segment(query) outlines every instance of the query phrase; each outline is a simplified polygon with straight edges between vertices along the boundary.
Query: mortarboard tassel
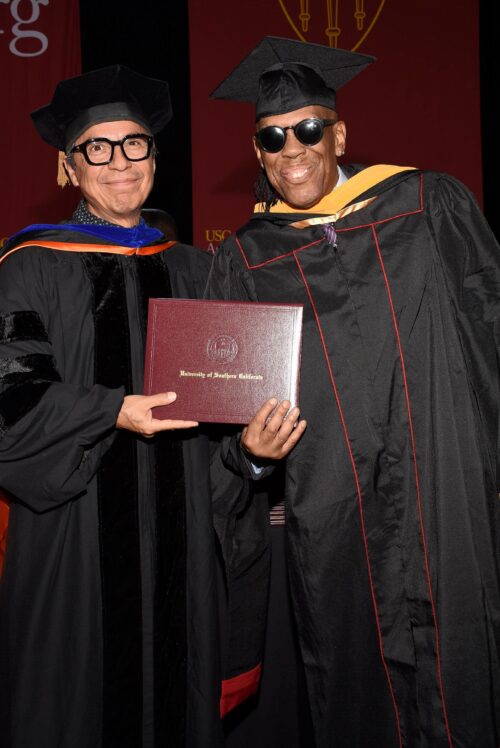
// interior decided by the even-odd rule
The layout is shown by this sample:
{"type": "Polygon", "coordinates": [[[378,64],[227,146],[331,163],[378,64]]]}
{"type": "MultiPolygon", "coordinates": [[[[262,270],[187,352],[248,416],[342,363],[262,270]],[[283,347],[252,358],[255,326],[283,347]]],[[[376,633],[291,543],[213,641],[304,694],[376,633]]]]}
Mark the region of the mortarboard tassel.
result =
{"type": "Polygon", "coordinates": [[[57,182],[60,187],[63,188],[69,183],[69,179],[65,168],[64,163],[66,155],[63,151],[59,151],[58,156],[58,169],[57,182]]]}

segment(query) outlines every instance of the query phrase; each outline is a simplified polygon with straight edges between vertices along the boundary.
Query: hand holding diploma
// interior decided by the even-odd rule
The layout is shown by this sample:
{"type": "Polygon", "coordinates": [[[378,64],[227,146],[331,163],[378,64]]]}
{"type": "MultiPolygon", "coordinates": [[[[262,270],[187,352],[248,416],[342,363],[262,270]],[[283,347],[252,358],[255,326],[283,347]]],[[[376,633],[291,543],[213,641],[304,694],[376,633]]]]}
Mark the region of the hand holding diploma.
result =
{"type": "Polygon", "coordinates": [[[290,401],[284,400],[277,407],[277,400],[273,397],[263,405],[242,432],[241,443],[243,448],[250,456],[261,459],[279,460],[285,457],[295,446],[303,435],[307,425],[305,420],[298,421],[300,412],[298,407],[290,408],[290,401]]]}
{"type": "Polygon", "coordinates": [[[126,429],[137,433],[149,438],[162,431],[191,428],[197,426],[199,422],[170,419],[157,419],[152,416],[152,407],[168,405],[176,400],[176,392],[166,392],[149,396],[133,395],[125,396],[116,424],[117,428],[126,429]]]}

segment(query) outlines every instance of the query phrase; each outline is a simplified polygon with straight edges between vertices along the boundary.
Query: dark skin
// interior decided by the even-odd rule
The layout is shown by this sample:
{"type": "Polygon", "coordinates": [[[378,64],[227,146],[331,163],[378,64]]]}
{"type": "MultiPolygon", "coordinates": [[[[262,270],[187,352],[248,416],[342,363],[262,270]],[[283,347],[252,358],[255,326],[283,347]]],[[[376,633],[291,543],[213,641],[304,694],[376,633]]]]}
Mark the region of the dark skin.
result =
{"type": "MultiPolygon", "coordinates": [[[[268,178],[276,191],[287,202],[298,209],[310,207],[318,202],[335,187],[337,179],[337,158],[344,153],[346,140],[345,122],[338,121],[335,125],[325,129],[323,139],[315,146],[306,146],[299,142],[292,131],[288,131],[284,148],[276,154],[268,153],[260,149],[255,139],[254,146],[259,163],[265,170],[268,178]]],[[[284,401],[277,406],[277,399],[271,399],[264,404],[242,433],[241,446],[250,457],[261,459],[280,460],[290,453],[302,436],[307,426],[306,420],[299,420],[299,408],[290,409],[290,402],[284,401]]],[[[308,117],[338,120],[336,112],[321,106],[309,106],[284,114],[262,118],[257,124],[257,130],[270,125],[287,126],[294,125],[308,117]]]]}
{"type": "Polygon", "coordinates": [[[338,120],[335,125],[325,128],[323,137],[317,145],[309,146],[302,144],[291,130],[288,131],[284,148],[277,153],[269,153],[261,149],[254,138],[254,147],[259,164],[264,169],[269,180],[276,192],[290,205],[298,209],[311,207],[332,191],[337,181],[337,159],[345,152],[346,136],[346,127],[344,122],[339,120],[335,111],[321,106],[313,105],[279,115],[272,115],[260,119],[257,124],[257,130],[273,125],[283,127],[292,126],[307,118],[333,119],[338,120]]]}
{"type": "MultiPolygon", "coordinates": [[[[283,149],[277,153],[271,153],[261,150],[254,138],[255,153],[261,167],[265,169],[268,178],[275,190],[285,201],[297,209],[310,207],[318,202],[334,188],[337,181],[337,158],[345,152],[346,130],[344,122],[338,121],[334,125],[325,129],[323,137],[315,146],[306,146],[297,139],[293,131],[289,130],[283,149]]],[[[266,402],[243,431],[241,438],[241,446],[252,458],[280,460],[292,451],[306,429],[306,420],[299,421],[299,408],[294,408],[289,412],[290,404],[286,399],[276,408],[277,399],[273,399],[266,402]]],[[[262,118],[257,124],[257,130],[272,125],[287,127],[309,117],[338,120],[336,111],[320,106],[308,106],[294,111],[262,118]]]]}
{"type": "Polygon", "coordinates": [[[272,398],[264,403],[247,427],[242,431],[241,444],[245,452],[251,457],[262,459],[279,460],[287,456],[299,441],[307,426],[307,422],[303,420],[298,420],[300,412],[298,407],[290,408],[290,401],[284,400],[278,406],[276,398],[272,398]]]}
{"type": "MultiPolygon", "coordinates": [[[[262,151],[254,139],[254,147],[260,166],[264,168],[268,178],[275,190],[287,202],[298,209],[310,207],[318,202],[335,187],[337,179],[337,158],[344,153],[346,140],[346,128],[344,122],[338,121],[335,125],[325,129],[323,139],[315,146],[306,146],[299,142],[292,131],[288,131],[284,148],[275,154],[262,151]]],[[[278,460],[290,453],[302,436],[307,426],[306,420],[299,420],[299,408],[290,409],[290,402],[284,401],[276,408],[277,400],[273,398],[264,404],[242,433],[241,446],[252,458],[278,460]]],[[[257,129],[272,125],[284,127],[291,126],[308,117],[337,120],[336,112],[321,106],[309,106],[281,115],[274,115],[258,120],[257,129]]]]}

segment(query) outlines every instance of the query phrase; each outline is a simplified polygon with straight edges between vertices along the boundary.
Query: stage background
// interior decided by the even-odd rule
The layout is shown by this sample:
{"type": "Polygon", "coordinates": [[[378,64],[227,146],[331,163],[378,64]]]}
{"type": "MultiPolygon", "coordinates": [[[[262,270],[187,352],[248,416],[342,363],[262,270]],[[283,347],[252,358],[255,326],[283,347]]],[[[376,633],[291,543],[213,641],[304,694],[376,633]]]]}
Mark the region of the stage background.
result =
{"type": "Polygon", "coordinates": [[[252,187],[257,173],[257,165],[251,142],[254,126],[253,105],[208,100],[209,94],[264,35],[275,35],[328,44],[325,27],[336,27],[339,32],[336,46],[374,55],[378,60],[339,92],[338,113],[347,123],[347,149],[344,163],[392,163],[448,172],[462,180],[482,203],[481,138],[479,76],[479,0],[463,0],[458,8],[455,0],[421,0],[417,4],[411,0],[308,0],[239,0],[237,8],[232,0],[207,3],[203,0],[189,0],[190,22],[194,244],[212,249],[219,240],[247,220],[253,207],[252,187]],[[299,21],[300,8],[307,7],[311,18],[306,32],[299,21]],[[361,28],[357,29],[356,8],[366,13],[361,28]]]}
{"type": "MultiPolygon", "coordinates": [[[[210,246],[206,238],[246,220],[252,205],[252,184],[256,173],[250,140],[254,125],[250,106],[207,101],[208,94],[228,71],[266,33],[295,36],[277,0],[240,0],[236,7],[225,0],[205,6],[200,0],[191,0],[188,20],[188,3],[165,3],[158,0],[142,0],[139,14],[126,13],[120,0],[86,0],[80,4],[81,64],[83,72],[120,61],[146,74],[169,79],[174,105],[174,120],[159,137],[160,152],[155,186],[147,207],[165,208],[175,216],[182,241],[192,241],[192,194],[196,211],[195,232],[198,243],[210,246]],[[193,90],[190,96],[189,45],[194,53],[193,90]],[[191,130],[196,170],[192,192],[191,161],[191,130]]],[[[484,210],[491,225],[500,237],[500,213],[497,208],[497,173],[500,166],[498,84],[500,64],[493,4],[486,0],[462,3],[458,9],[448,0],[434,8],[428,0],[413,5],[407,0],[386,0],[375,25],[358,49],[376,55],[379,61],[340,93],[340,109],[349,126],[348,159],[403,162],[446,170],[464,180],[481,199],[481,162],[484,210]],[[481,17],[480,36],[481,77],[478,73],[478,9],[481,17]],[[481,134],[476,111],[481,90],[481,134]],[[359,87],[367,87],[366,96],[358,97],[359,87]]],[[[2,94],[2,117],[0,123],[0,238],[33,221],[59,220],[70,215],[78,196],[71,187],[61,191],[55,183],[56,166],[53,150],[39,140],[27,112],[49,100],[60,64],[76,71],[80,63],[75,0],[0,0],[0,90],[2,94]],[[10,52],[15,26],[29,52],[36,49],[37,38],[27,39],[29,33],[44,33],[51,43],[44,55],[22,58],[10,52]]],[[[325,2],[309,0],[316,42],[322,40],[317,28],[325,2]]],[[[340,45],[354,32],[342,19],[340,45]]],[[[352,0],[341,0],[340,11],[352,16],[352,0]]],[[[367,19],[375,6],[364,1],[367,19]]]]}
{"type": "MultiPolygon", "coordinates": [[[[75,0],[0,0],[0,98],[2,110],[0,121],[0,160],[2,177],[0,181],[0,241],[29,223],[56,222],[72,211],[76,196],[69,188],[63,191],[57,184],[57,151],[39,139],[28,113],[50,101],[55,86],[61,79],[79,74],[81,67],[79,1],[75,0]]],[[[6,541],[8,510],[0,492],[0,575],[6,541]]]]}
{"type": "Polygon", "coordinates": [[[74,0],[0,0],[0,96],[2,111],[0,123],[0,158],[2,178],[0,182],[0,239],[16,231],[28,223],[55,222],[68,213],[76,200],[69,189],[62,191],[57,184],[57,152],[39,138],[29,116],[30,112],[50,101],[55,85],[63,78],[78,74],[81,68],[79,2],[74,0]]]}
{"type": "Polygon", "coordinates": [[[191,102],[189,84],[189,53],[187,1],[171,2],[164,0],[141,0],[135,12],[128,12],[120,0],[81,0],[82,71],[87,71],[117,63],[127,65],[144,74],[169,81],[174,117],[163,131],[155,137],[159,152],[154,187],[146,206],[165,210],[172,214],[177,224],[179,236],[182,240],[189,243],[192,236],[191,193],[191,102]]]}

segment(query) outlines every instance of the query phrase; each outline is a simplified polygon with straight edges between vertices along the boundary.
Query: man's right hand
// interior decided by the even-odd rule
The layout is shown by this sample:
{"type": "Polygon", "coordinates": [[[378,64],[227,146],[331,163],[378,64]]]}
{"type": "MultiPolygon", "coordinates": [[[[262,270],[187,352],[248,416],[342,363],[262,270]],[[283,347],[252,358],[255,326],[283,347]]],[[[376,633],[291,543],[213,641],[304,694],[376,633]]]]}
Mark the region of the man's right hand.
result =
{"type": "Polygon", "coordinates": [[[117,428],[130,430],[149,438],[159,432],[180,429],[192,428],[199,424],[194,421],[189,421],[165,419],[157,419],[153,417],[152,408],[171,404],[176,398],[176,392],[168,392],[149,396],[137,395],[125,396],[123,403],[116,422],[117,428]]]}

